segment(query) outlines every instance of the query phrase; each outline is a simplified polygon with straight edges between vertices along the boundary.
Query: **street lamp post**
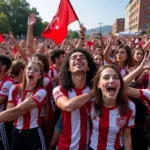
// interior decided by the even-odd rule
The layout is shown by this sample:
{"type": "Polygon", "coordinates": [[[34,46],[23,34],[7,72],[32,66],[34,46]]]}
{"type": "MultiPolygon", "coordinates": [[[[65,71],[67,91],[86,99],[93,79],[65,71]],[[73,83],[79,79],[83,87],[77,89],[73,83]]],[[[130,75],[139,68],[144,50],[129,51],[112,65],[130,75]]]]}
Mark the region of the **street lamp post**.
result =
{"type": "Polygon", "coordinates": [[[101,32],[101,25],[104,23],[100,22],[98,23],[100,26],[100,34],[101,32]]]}

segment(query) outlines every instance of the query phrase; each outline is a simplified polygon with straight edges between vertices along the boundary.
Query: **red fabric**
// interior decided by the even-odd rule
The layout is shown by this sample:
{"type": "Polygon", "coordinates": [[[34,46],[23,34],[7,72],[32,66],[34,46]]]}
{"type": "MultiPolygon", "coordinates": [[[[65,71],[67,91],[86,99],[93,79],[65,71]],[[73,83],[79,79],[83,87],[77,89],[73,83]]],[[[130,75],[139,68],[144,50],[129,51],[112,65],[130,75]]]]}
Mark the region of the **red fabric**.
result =
{"type": "Polygon", "coordinates": [[[138,47],[141,48],[142,46],[142,42],[141,40],[138,44],[138,47]]]}
{"type": "Polygon", "coordinates": [[[93,42],[89,41],[87,41],[86,44],[88,46],[95,46],[95,44],[93,42]]]}
{"type": "Polygon", "coordinates": [[[4,39],[3,38],[1,32],[0,34],[0,43],[3,42],[4,39]]]}
{"type": "Polygon", "coordinates": [[[78,18],[69,0],[61,0],[60,4],[55,16],[54,16],[52,20],[44,31],[43,30],[42,37],[54,40],[56,44],[60,44],[66,37],[68,33],[68,31],[67,26],[71,23],[77,20],[78,20],[78,18]]]}
{"type": "Polygon", "coordinates": [[[16,47],[14,47],[13,52],[15,55],[17,52],[17,51],[16,47]]]}

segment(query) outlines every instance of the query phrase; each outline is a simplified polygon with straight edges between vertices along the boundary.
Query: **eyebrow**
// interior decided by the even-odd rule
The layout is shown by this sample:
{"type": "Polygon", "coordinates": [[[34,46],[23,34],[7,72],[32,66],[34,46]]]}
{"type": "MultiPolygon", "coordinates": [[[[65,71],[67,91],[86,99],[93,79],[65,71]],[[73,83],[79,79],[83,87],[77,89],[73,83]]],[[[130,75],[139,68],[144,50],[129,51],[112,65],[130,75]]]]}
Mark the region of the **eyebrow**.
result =
{"type": "MultiPolygon", "coordinates": [[[[105,76],[110,76],[110,74],[105,74],[107,75],[102,75],[105,76]]],[[[119,75],[115,74],[115,75],[112,76],[118,76],[119,78],[119,75]]]]}

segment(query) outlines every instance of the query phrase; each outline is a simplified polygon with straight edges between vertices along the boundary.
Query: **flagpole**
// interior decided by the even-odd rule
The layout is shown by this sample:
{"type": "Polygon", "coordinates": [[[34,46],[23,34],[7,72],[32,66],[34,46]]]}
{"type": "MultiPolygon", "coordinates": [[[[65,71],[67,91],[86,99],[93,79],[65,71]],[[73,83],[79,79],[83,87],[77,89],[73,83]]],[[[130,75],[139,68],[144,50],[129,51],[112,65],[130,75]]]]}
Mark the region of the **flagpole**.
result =
{"type": "Polygon", "coordinates": [[[81,27],[82,26],[80,20],[78,18],[79,26],[81,27]]]}

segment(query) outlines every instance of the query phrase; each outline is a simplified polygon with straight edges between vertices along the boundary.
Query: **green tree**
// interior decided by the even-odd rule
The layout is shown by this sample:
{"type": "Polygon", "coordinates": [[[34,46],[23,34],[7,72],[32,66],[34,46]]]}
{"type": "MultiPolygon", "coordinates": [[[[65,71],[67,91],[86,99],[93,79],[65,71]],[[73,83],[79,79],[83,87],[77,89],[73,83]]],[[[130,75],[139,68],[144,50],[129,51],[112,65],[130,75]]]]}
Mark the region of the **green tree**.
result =
{"type": "Polygon", "coordinates": [[[35,7],[33,7],[32,9],[31,7],[30,14],[33,13],[36,15],[37,22],[36,23],[34,27],[34,31],[33,32],[34,36],[40,36],[42,31],[42,19],[39,15],[39,13],[35,7]]]}
{"type": "Polygon", "coordinates": [[[70,30],[69,31],[68,36],[66,37],[71,38],[79,38],[79,36],[78,32],[70,30]]]}
{"type": "Polygon", "coordinates": [[[11,32],[11,26],[9,22],[8,18],[4,13],[0,13],[0,33],[9,33],[10,30],[11,32]]]}
{"type": "Polygon", "coordinates": [[[150,27],[148,27],[146,31],[147,34],[150,34],[150,27]]]}
{"type": "Polygon", "coordinates": [[[8,4],[10,7],[10,15],[11,13],[9,20],[10,18],[10,21],[14,35],[18,35],[20,36],[21,34],[25,34],[26,36],[27,30],[27,20],[29,13],[30,15],[30,9],[28,1],[27,3],[26,0],[8,0],[8,4]]]}
{"type": "Polygon", "coordinates": [[[42,31],[44,31],[48,25],[49,23],[45,21],[43,22],[42,23],[42,31]]]}
{"type": "Polygon", "coordinates": [[[29,14],[34,13],[36,15],[37,21],[34,27],[34,36],[40,36],[42,31],[45,26],[45,22],[43,25],[42,20],[42,19],[39,14],[39,13],[35,7],[31,8],[30,7],[29,3],[25,0],[0,0],[0,12],[3,12],[8,17],[14,36],[18,35],[19,36],[23,34],[24,35],[26,35],[27,31],[27,23],[29,14]]]}

